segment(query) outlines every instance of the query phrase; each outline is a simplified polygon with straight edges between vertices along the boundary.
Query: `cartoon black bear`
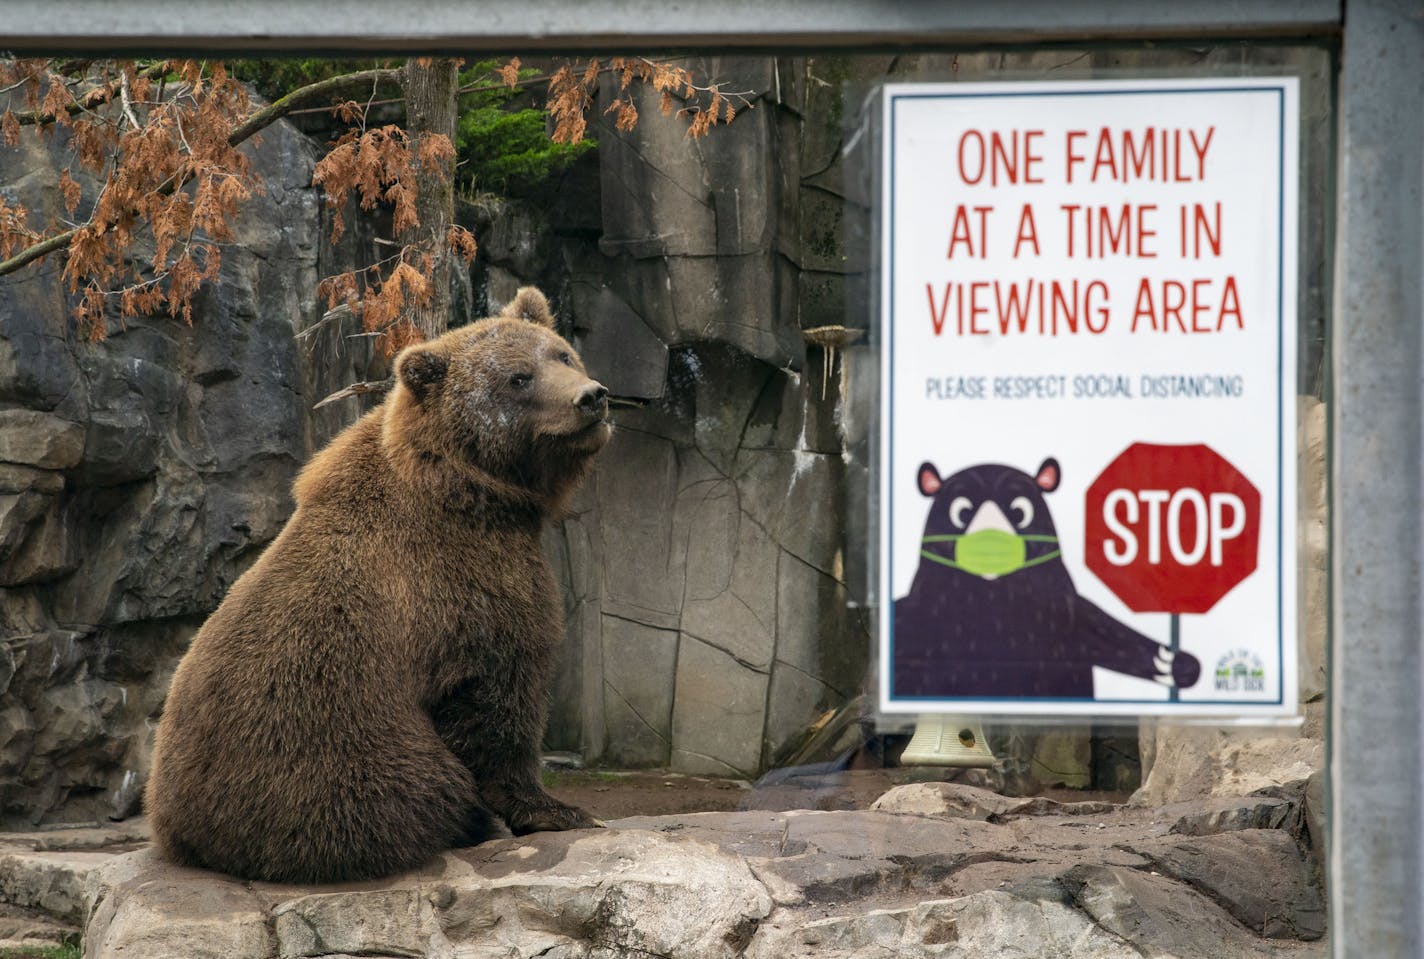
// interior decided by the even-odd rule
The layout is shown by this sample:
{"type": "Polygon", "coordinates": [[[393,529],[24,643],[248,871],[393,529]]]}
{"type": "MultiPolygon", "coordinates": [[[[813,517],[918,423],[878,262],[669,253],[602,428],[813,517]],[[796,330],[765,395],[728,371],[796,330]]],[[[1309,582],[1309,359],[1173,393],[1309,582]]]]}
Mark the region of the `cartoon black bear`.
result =
{"type": "Polygon", "coordinates": [[[1171,686],[1191,687],[1200,675],[1200,662],[1188,653],[1176,652],[1115,620],[1077,593],[1062,559],[1055,527],[1043,494],[1057,489],[1061,476],[1058,462],[1048,457],[1033,477],[1009,466],[986,464],[965,469],[944,480],[928,461],[919,467],[919,490],[933,500],[920,549],[920,563],[908,594],[894,602],[892,695],[939,697],[1047,697],[1093,699],[1093,667],[1097,666],[1171,686]]]}

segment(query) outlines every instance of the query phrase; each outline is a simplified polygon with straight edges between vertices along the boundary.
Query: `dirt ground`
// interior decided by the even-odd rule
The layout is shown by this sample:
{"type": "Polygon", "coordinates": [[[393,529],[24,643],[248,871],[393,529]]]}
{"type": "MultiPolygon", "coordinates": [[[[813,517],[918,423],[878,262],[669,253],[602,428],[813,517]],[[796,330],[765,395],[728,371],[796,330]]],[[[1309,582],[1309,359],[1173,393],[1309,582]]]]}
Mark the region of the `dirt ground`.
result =
{"type": "MultiPolygon", "coordinates": [[[[556,798],[583,808],[595,817],[607,821],[633,816],[674,815],[696,812],[762,809],[774,811],[797,809],[842,810],[865,809],[890,788],[910,782],[951,781],[975,783],[973,771],[926,767],[846,770],[815,775],[768,777],[758,786],[739,780],[684,775],[662,771],[557,770],[545,773],[545,785],[556,798]]],[[[1063,802],[1089,801],[1126,802],[1129,793],[1054,788],[1041,795],[1063,802]]]]}

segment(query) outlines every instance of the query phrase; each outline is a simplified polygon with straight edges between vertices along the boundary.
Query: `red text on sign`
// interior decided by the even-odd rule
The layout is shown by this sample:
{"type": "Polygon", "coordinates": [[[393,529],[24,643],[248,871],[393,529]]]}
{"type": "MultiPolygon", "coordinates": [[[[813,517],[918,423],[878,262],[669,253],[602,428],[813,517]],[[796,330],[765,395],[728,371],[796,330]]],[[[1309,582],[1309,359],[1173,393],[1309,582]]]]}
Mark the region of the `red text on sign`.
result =
{"type": "Polygon", "coordinates": [[[993,210],[993,206],[976,206],[971,208],[961,204],[957,207],[954,215],[946,259],[954,259],[957,251],[963,256],[983,258],[987,253],[987,216],[993,210]]]}
{"type": "Polygon", "coordinates": [[[1096,131],[1080,130],[1068,131],[1065,138],[1066,182],[1113,182],[1128,183],[1140,181],[1178,183],[1204,180],[1207,154],[1214,134],[1214,126],[1203,131],[1146,127],[1140,131],[1102,127],[1096,131]]]}
{"type": "Polygon", "coordinates": [[[957,155],[959,177],[965,183],[974,186],[986,180],[991,187],[1003,184],[1039,184],[1044,182],[1039,167],[1043,160],[1041,145],[1036,142],[1043,136],[1043,130],[1011,131],[1007,135],[994,130],[986,136],[982,131],[970,129],[960,137],[957,155]]]}
{"type": "Polygon", "coordinates": [[[1221,256],[1222,218],[1222,203],[1218,201],[1213,204],[1213,216],[1209,218],[1206,206],[1199,203],[1189,205],[1183,204],[1179,209],[1180,243],[1180,252],[1182,256],[1197,259],[1202,258],[1204,245],[1209,251],[1211,256],[1217,257],[1221,256]]]}
{"type": "Polygon", "coordinates": [[[1220,332],[1229,325],[1245,329],[1235,277],[1228,274],[1219,290],[1212,279],[1197,279],[1187,282],[1163,280],[1156,283],[1145,277],[1139,281],[1130,330],[1137,333],[1140,327],[1165,333],[1176,332],[1195,334],[1220,332]]]}
{"type": "Polygon", "coordinates": [[[1110,318],[1107,306],[1108,287],[1101,281],[1041,281],[1030,279],[1022,282],[981,281],[966,283],[945,282],[937,299],[934,284],[927,283],[926,288],[932,327],[935,336],[942,335],[951,316],[950,332],[959,336],[1008,335],[1012,333],[1054,336],[1084,332],[1098,334],[1106,330],[1110,318]]]}
{"type": "Polygon", "coordinates": [[[1157,209],[1155,204],[1123,204],[1116,212],[1110,206],[1082,206],[1075,204],[1062,204],[1059,208],[1065,212],[1067,236],[1067,257],[1101,258],[1111,255],[1142,258],[1156,258],[1157,254],[1153,246],[1157,234],[1148,222],[1157,209]]]}

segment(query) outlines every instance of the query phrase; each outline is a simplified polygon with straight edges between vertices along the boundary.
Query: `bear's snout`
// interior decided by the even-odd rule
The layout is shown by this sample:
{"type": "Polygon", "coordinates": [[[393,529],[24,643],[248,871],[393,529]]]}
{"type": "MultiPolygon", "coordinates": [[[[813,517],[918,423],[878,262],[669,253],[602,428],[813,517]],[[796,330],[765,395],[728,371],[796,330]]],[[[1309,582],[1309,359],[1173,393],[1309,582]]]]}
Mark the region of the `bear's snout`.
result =
{"type": "Polygon", "coordinates": [[[602,418],[606,413],[608,405],[607,399],[609,390],[601,384],[595,381],[584,388],[575,399],[575,405],[586,415],[593,418],[602,418]]]}

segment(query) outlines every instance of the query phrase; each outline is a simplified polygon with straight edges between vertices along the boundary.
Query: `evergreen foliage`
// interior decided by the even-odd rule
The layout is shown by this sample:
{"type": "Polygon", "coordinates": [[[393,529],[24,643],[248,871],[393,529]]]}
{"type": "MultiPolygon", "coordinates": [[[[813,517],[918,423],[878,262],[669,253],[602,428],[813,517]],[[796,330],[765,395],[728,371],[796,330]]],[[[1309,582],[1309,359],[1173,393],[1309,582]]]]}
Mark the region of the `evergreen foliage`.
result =
{"type": "MultiPolygon", "coordinates": [[[[504,64],[493,59],[479,62],[459,72],[461,90],[456,146],[458,188],[467,194],[491,193],[505,197],[525,197],[538,194],[549,181],[563,173],[575,159],[596,147],[593,141],[584,137],[572,144],[551,141],[546,114],[521,87],[523,83],[541,77],[540,70],[529,68],[518,69],[518,85],[512,87],[496,74],[504,64]]],[[[395,61],[307,59],[241,60],[231,64],[231,75],[252,85],[259,97],[275,102],[291,90],[361,70],[391,66],[395,61]]],[[[377,97],[399,96],[397,84],[387,84],[385,89],[372,90],[377,97]]]]}
{"type": "MultiPolygon", "coordinates": [[[[461,97],[456,139],[457,157],[457,183],[466,193],[494,193],[504,196],[522,197],[537,193],[543,185],[566,170],[573,161],[596,146],[592,139],[582,138],[569,144],[550,140],[544,110],[529,105],[529,98],[520,89],[488,82],[500,64],[492,60],[479,63],[460,74],[461,88],[471,90],[461,97]]],[[[540,76],[540,70],[519,69],[520,81],[540,76]]]]}

